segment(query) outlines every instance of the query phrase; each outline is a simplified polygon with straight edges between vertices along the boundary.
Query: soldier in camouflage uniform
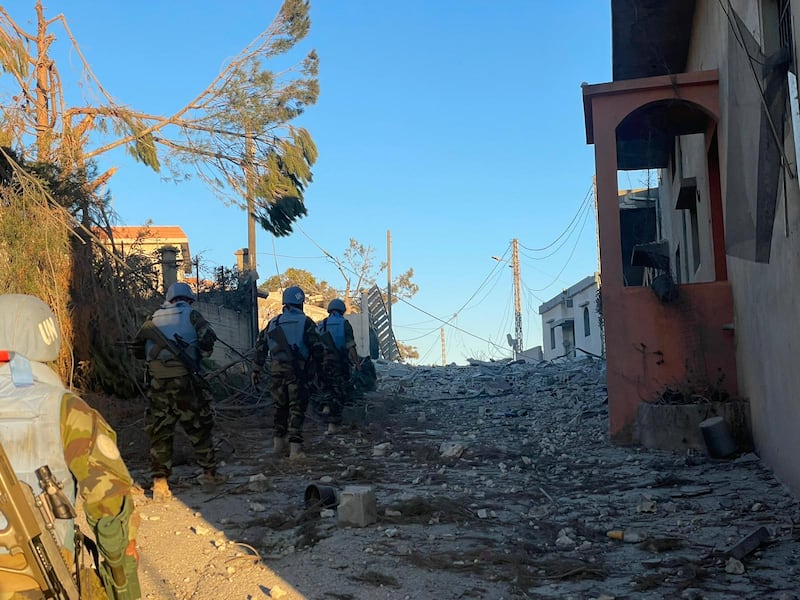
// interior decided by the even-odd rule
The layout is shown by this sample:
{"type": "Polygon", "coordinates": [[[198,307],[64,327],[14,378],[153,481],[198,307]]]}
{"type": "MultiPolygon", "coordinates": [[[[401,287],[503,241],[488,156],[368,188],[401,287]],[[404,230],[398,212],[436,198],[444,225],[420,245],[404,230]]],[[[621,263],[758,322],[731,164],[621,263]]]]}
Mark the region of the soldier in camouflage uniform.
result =
{"type": "Polygon", "coordinates": [[[342,421],[342,408],[350,399],[352,387],[350,382],[351,365],[360,370],[360,365],[352,326],[344,316],[346,309],[345,303],[339,298],[330,301],[327,308],[329,316],[318,323],[317,328],[324,351],[321,370],[322,400],[322,412],[328,422],[326,434],[335,434],[342,421]]]}
{"type": "MultiPolygon", "coordinates": [[[[35,490],[39,488],[35,470],[46,463],[73,505],[77,494],[83,499],[83,509],[107,565],[122,568],[127,576],[127,592],[123,594],[104,573],[104,582],[110,597],[140,598],[137,570],[139,558],[135,542],[139,521],[131,495],[132,480],[117,448],[115,433],[100,414],[66,389],[58,376],[46,363],[56,360],[59,354],[60,334],[54,314],[44,302],[32,296],[17,294],[0,295],[0,439],[19,480],[28,483],[35,490]]],[[[35,581],[20,573],[3,572],[0,578],[0,597],[5,598],[15,593],[20,597],[30,597],[30,590],[39,590],[35,581]]],[[[57,535],[64,548],[71,550],[74,544],[72,521],[55,521],[57,535]]],[[[0,554],[0,566],[17,570],[26,566],[21,555],[0,554]]]]}
{"type": "Polygon", "coordinates": [[[148,393],[150,404],[145,426],[150,439],[150,452],[154,499],[161,500],[171,497],[168,481],[172,468],[175,425],[180,423],[192,444],[198,464],[203,468],[202,482],[214,484],[224,480],[218,472],[212,437],[213,419],[209,398],[197,380],[200,359],[212,353],[216,336],[210,325],[198,311],[190,308],[196,297],[187,283],[177,281],[168,288],[165,302],[142,326],[135,336],[138,342],[144,342],[144,356],[147,361],[150,380],[148,393]]]}
{"type": "Polygon", "coordinates": [[[292,461],[306,457],[302,450],[303,440],[303,427],[310,394],[310,382],[313,377],[312,372],[321,359],[322,350],[314,321],[303,313],[304,293],[298,286],[292,286],[283,291],[283,306],[282,313],[273,318],[259,334],[256,344],[256,353],[253,372],[253,382],[257,385],[268,353],[270,357],[271,395],[274,406],[274,421],[273,444],[276,455],[282,456],[286,455],[288,437],[289,456],[292,461]]]}

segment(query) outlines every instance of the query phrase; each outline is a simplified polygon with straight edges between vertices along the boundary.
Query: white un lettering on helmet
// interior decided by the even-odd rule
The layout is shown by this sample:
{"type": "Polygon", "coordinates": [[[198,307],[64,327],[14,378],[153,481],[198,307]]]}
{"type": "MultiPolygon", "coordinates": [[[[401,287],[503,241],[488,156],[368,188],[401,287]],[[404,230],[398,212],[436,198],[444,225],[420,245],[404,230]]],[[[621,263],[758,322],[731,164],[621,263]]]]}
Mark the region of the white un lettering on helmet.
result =
{"type": "Polygon", "coordinates": [[[58,333],[53,319],[49,317],[38,324],[39,333],[45,344],[49,346],[55,343],[58,339],[58,333]]]}

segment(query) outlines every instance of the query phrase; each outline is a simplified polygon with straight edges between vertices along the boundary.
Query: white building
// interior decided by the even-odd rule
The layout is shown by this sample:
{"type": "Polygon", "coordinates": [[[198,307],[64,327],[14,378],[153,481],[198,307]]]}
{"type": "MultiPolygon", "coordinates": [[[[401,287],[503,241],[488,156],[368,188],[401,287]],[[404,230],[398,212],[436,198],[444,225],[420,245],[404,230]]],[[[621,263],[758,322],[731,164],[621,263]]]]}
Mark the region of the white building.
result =
{"type": "Polygon", "coordinates": [[[548,360],[562,357],[575,358],[586,358],[590,356],[603,356],[603,338],[598,307],[599,273],[583,279],[540,306],[539,313],[542,317],[543,347],[543,359],[548,360]]]}

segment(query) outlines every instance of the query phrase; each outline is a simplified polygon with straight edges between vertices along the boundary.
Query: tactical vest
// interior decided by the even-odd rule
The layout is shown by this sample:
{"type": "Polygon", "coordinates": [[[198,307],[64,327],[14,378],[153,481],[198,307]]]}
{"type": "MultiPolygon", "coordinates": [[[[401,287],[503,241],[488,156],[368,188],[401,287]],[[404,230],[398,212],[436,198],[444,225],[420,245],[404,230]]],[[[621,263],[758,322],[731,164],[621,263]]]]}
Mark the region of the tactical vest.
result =
{"type": "Polygon", "coordinates": [[[342,350],[345,346],[345,317],[336,313],[332,313],[319,324],[317,328],[321,334],[327,331],[330,334],[337,349],[342,350]]]}
{"type": "MultiPolygon", "coordinates": [[[[43,465],[48,465],[55,479],[62,483],[64,493],[74,506],[76,493],[74,479],[67,466],[64,456],[60,419],[62,398],[67,391],[55,373],[43,364],[31,362],[35,380],[33,385],[21,387],[14,386],[8,363],[0,367],[0,439],[19,480],[31,486],[35,495],[42,492],[35,471],[43,465]]],[[[73,520],[55,519],[55,532],[66,548],[73,550],[73,520]]]]}
{"type": "Polygon", "coordinates": [[[277,360],[283,362],[290,362],[294,356],[287,354],[287,350],[291,352],[296,352],[300,358],[305,359],[309,356],[309,351],[305,343],[304,338],[306,315],[302,311],[295,309],[291,309],[280,314],[271,321],[268,326],[268,333],[279,327],[282,329],[289,347],[288,349],[283,348],[272,336],[268,336],[268,344],[270,355],[277,360]]]}
{"type": "MultiPolygon", "coordinates": [[[[169,341],[174,342],[176,333],[188,345],[185,349],[191,359],[197,361],[199,357],[197,345],[197,333],[190,319],[192,308],[187,302],[179,301],[173,304],[165,304],[153,314],[152,321],[169,341]]],[[[157,359],[162,361],[177,360],[173,353],[164,348],[154,357],[151,352],[156,343],[148,339],[145,345],[147,360],[157,359]]]]}

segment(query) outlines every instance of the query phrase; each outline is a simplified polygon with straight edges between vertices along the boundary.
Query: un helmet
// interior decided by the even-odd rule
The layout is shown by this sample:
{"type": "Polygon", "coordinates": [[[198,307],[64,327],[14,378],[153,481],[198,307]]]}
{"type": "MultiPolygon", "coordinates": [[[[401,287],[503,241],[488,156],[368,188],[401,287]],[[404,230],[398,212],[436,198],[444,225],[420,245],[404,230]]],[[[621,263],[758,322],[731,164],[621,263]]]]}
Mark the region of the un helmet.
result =
{"type": "Polygon", "coordinates": [[[58,358],[60,347],[60,331],[54,314],[50,307],[41,300],[33,296],[21,294],[2,294],[0,298],[0,349],[16,352],[35,362],[52,362],[58,358]]]}
{"type": "Polygon", "coordinates": [[[176,282],[169,286],[166,296],[166,301],[171,302],[176,298],[182,297],[194,301],[196,300],[196,296],[189,285],[184,282],[176,282]]]}
{"type": "Polygon", "coordinates": [[[297,286],[292,286],[284,290],[282,297],[282,303],[290,305],[302,305],[305,299],[305,295],[301,288],[297,286]]]}
{"type": "Polygon", "coordinates": [[[340,298],[335,298],[330,301],[326,310],[330,313],[334,311],[340,311],[343,315],[346,311],[346,306],[344,302],[340,298]]]}

